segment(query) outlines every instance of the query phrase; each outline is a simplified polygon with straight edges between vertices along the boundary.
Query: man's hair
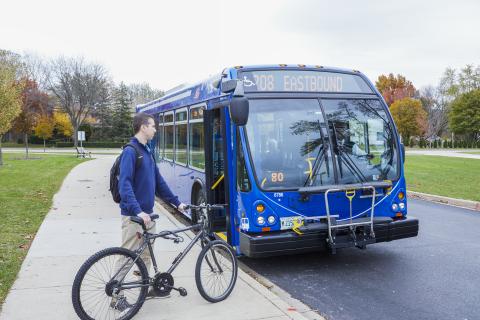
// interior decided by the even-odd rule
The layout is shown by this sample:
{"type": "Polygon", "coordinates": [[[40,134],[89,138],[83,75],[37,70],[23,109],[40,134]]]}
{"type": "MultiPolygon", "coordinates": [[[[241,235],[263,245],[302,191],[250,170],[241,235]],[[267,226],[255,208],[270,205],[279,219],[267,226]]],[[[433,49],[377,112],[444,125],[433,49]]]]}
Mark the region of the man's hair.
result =
{"type": "Polygon", "coordinates": [[[139,132],[142,125],[148,125],[149,121],[149,119],[154,119],[152,116],[143,112],[140,112],[135,115],[133,119],[133,127],[135,134],[139,132]]]}

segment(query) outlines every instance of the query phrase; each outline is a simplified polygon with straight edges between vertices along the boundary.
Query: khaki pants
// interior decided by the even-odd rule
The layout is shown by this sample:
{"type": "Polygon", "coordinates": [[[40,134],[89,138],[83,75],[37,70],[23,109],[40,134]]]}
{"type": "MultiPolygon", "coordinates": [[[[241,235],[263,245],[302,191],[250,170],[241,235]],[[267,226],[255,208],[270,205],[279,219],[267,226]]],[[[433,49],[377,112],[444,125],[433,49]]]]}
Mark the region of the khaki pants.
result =
{"type": "MultiPolygon", "coordinates": [[[[121,247],[125,248],[129,250],[134,251],[138,249],[143,242],[143,238],[138,239],[137,232],[143,235],[143,229],[138,223],[132,222],[128,216],[122,216],[122,243],[121,247]]],[[[146,266],[149,273],[152,266],[152,262],[150,254],[148,247],[142,252],[141,258],[145,263],[146,266]]],[[[121,279],[128,273],[131,266],[127,264],[124,269],[124,270],[120,272],[116,278],[121,279]]],[[[156,225],[154,220],[147,225],[147,230],[153,233],[156,225]]],[[[117,262],[117,270],[121,268],[126,262],[125,259],[120,259],[117,262]]]]}

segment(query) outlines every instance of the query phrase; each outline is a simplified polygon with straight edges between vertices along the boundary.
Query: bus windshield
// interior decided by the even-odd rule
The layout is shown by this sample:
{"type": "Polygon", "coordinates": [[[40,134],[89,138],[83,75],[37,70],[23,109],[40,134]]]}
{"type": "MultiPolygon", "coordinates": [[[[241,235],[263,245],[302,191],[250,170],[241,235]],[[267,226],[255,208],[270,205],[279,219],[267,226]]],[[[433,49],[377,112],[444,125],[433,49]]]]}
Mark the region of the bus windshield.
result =
{"type": "Polygon", "coordinates": [[[393,127],[379,101],[374,99],[327,99],[321,100],[325,117],[318,99],[251,99],[249,120],[246,126],[247,141],[257,182],[263,190],[279,190],[294,189],[306,186],[313,186],[354,183],[397,179],[398,154],[393,132],[393,127]],[[335,168],[337,177],[335,181],[335,168]]]}

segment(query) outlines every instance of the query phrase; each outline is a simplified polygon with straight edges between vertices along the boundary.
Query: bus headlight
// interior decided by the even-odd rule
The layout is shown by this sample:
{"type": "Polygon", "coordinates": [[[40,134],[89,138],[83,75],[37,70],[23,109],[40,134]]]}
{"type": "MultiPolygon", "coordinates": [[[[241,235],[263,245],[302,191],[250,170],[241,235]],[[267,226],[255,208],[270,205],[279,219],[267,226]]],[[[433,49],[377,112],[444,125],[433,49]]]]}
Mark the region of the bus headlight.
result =
{"type": "Polygon", "coordinates": [[[276,220],[274,216],[269,216],[268,219],[267,218],[269,224],[274,224],[276,220]]]}
{"type": "Polygon", "coordinates": [[[405,210],[405,203],[401,202],[403,203],[399,203],[399,205],[398,205],[400,209],[400,210],[404,211],[402,210],[405,210]]]}
{"type": "Polygon", "coordinates": [[[264,225],[265,223],[265,218],[262,216],[258,216],[257,219],[257,223],[260,225],[264,225]]]}
{"type": "Polygon", "coordinates": [[[392,207],[392,211],[397,212],[399,208],[398,204],[394,203],[393,202],[391,209],[392,207]]]}

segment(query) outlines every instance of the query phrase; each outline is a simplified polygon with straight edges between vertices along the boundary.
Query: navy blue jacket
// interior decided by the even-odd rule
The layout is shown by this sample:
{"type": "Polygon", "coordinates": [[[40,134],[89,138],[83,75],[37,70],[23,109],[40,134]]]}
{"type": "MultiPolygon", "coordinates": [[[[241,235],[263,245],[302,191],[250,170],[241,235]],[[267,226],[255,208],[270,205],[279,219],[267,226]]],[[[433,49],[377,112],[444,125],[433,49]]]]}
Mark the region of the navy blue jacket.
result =
{"type": "Polygon", "coordinates": [[[135,169],[136,157],[136,151],[131,147],[126,147],[123,151],[120,163],[119,191],[121,198],[120,206],[122,215],[129,216],[133,216],[143,212],[150,214],[153,213],[154,201],[156,195],[166,202],[178,206],[180,202],[177,197],[173,194],[161,175],[148,146],[141,144],[135,137],[131,139],[131,143],[136,145],[141,150],[143,155],[142,164],[138,169],[135,169]]]}

